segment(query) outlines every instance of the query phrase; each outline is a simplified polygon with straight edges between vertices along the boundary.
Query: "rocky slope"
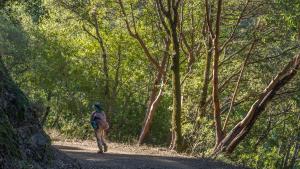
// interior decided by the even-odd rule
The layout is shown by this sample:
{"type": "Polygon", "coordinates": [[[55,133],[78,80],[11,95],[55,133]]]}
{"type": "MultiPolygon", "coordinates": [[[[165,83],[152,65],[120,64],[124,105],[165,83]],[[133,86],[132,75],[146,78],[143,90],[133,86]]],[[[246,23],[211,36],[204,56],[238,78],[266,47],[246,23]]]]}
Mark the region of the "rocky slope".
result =
{"type": "Polygon", "coordinates": [[[10,77],[0,58],[0,168],[7,169],[30,168],[80,168],[79,164],[51,146],[49,138],[42,129],[35,112],[30,105],[30,102],[24,94],[13,81],[10,77]]]}

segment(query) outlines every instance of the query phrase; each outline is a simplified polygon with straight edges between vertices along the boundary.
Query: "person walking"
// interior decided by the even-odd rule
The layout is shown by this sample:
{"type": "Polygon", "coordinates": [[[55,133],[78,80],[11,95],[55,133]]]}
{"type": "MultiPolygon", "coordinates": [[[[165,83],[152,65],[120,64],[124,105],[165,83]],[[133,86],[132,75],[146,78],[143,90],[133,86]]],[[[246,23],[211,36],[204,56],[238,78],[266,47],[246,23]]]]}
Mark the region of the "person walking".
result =
{"type": "Polygon", "coordinates": [[[91,124],[94,129],[95,135],[97,142],[98,147],[99,149],[98,153],[100,153],[107,152],[108,148],[107,144],[106,144],[104,139],[106,132],[109,128],[109,125],[106,118],[106,115],[103,109],[100,104],[94,104],[93,107],[95,111],[92,112],[90,120],[91,124]]]}

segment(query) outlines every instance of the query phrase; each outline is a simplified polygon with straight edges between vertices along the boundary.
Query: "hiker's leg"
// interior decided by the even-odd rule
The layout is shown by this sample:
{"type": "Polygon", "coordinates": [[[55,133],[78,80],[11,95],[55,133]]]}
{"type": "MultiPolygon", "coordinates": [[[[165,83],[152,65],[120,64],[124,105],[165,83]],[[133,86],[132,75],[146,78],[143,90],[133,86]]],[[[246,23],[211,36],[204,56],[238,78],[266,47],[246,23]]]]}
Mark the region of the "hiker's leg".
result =
{"type": "Polygon", "coordinates": [[[107,152],[107,144],[105,142],[105,138],[104,140],[105,136],[105,130],[101,129],[101,141],[104,148],[104,152],[107,152]]]}
{"type": "Polygon", "coordinates": [[[101,134],[102,136],[101,131],[100,129],[95,129],[95,134],[97,141],[97,145],[99,149],[99,152],[102,153],[103,152],[102,147],[102,138],[101,134]]]}

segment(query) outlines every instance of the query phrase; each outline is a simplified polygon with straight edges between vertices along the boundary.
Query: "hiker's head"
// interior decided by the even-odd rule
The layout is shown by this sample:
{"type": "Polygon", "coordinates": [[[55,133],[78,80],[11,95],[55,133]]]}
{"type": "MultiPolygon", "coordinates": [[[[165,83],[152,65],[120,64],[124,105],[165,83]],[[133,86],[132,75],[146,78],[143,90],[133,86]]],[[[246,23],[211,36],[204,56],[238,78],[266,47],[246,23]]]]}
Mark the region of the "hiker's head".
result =
{"type": "Polygon", "coordinates": [[[103,109],[99,103],[97,103],[93,105],[94,108],[96,112],[100,112],[104,110],[103,109]]]}

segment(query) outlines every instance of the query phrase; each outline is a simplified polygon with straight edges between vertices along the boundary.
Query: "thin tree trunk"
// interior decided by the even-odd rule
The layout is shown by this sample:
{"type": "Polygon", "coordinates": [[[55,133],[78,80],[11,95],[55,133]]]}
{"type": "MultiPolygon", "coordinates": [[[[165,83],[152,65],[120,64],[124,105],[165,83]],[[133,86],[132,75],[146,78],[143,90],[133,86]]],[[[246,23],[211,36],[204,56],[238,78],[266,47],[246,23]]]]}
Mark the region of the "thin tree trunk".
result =
{"type": "Polygon", "coordinates": [[[127,14],[124,7],[123,2],[122,0],[118,0],[118,4],[120,5],[121,11],[124,17],[124,19],[129,35],[137,40],[142,48],[147,58],[150,62],[152,64],[153,64],[156,69],[160,72],[164,74],[165,73],[163,69],[160,65],[159,63],[153,56],[150,52],[146,44],[141,37],[138,32],[136,27],[135,18],[132,10],[131,13],[133,29],[131,26],[129,22],[127,14]]]}
{"type": "Polygon", "coordinates": [[[111,104],[110,102],[111,108],[111,114],[113,115],[115,112],[116,99],[118,94],[118,90],[120,79],[120,73],[122,58],[121,60],[122,55],[122,51],[121,44],[119,44],[118,47],[117,55],[118,59],[117,57],[118,61],[117,59],[116,69],[114,77],[114,83],[111,93],[111,100],[110,98],[111,104]]]}
{"type": "Polygon", "coordinates": [[[55,119],[51,126],[51,128],[60,128],[59,121],[59,119],[60,117],[58,112],[55,117],[55,119]]]}
{"type": "Polygon", "coordinates": [[[213,72],[213,78],[212,85],[213,87],[212,92],[212,96],[214,108],[214,119],[216,134],[216,139],[215,148],[220,143],[224,136],[222,129],[221,121],[220,108],[219,93],[218,89],[219,87],[218,74],[219,58],[220,56],[219,39],[220,30],[221,18],[222,0],[218,0],[217,16],[216,21],[216,29],[214,38],[213,42],[214,50],[213,72]]]}
{"type": "MultiPolygon", "coordinates": [[[[212,8],[208,6],[206,8],[206,13],[207,17],[205,20],[205,26],[203,36],[206,36],[208,40],[207,47],[207,51],[206,64],[204,72],[204,78],[200,101],[199,105],[200,109],[200,116],[204,116],[206,113],[207,104],[208,88],[210,82],[211,66],[212,59],[213,53],[213,41],[211,35],[210,37],[209,26],[207,25],[211,25],[213,21],[211,16],[212,10],[212,8]],[[211,23],[208,23],[209,22],[211,23]]],[[[209,5],[208,3],[207,5],[209,5]]],[[[198,115],[197,116],[198,118],[198,115]]]]}
{"type": "MultiPolygon", "coordinates": [[[[102,66],[102,70],[104,74],[105,79],[104,80],[104,95],[105,99],[104,102],[105,109],[106,109],[108,114],[111,112],[112,107],[110,103],[111,103],[110,82],[108,61],[108,54],[106,48],[104,44],[103,39],[100,33],[98,20],[97,15],[97,7],[95,6],[92,10],[91,14],[92,16],[92,20],[88,20],[94,27],[96,34],[97,35],[95,35],[89,31],[88,30],[85,26],[83,26],[83,30],[96,40],[97,40],[98,43],[102,53],[101,53],[103,68],[102,66]]],[[[108,121],[110,116],[108,115],[108,121]]]]}
{"type": "Polygon", "coordinates": [[[209,38],[208,47],[208,51],[206,60],[206,64],[204,74],[203,88],[202,89],[200,103],[199,105],[200,109],[200,116],[204,116],[206,113],[207,101],[208,91],[208,87],[210,80],[210,73],[212,57],[213,52],[212,47],[212,41],[210,37],[209,38]]]}
{"type": "Polygon", "coordinates": [[[254,145],[255,149],[257,149],[258,145],[265,139],[266,139],[268,135],[272,129],[271,126],[272,128],[272,115],[270,115],[267,124],[268,122],[266,130],[265,129],[257,140],[255,144],[254,145]]]}
{"type": "Polygon", "coordinates": [[[252,51],[254,48],[254,46],[256,41],[255,39],[251,46],[249,51],[242,66],[241,65],[240,75],[239,75],[237,83],[234,91],[232,97],[230,104],[229,110],[225,120],[223,128],[223,132],[226,133],[226,131],[225,131],[229,118],[231,112],[234,105],[235,100],[237,95],[240,84],[241,79],[243,75],[245,68],[247,64],[252,51]]]}
{"type": "Polygon", "coordinates": [[[297,159],[299,155],[300,145],[300,138],[299,140],[300,136],[298,136],[298,138],[296,142],[294,152],[291,160],[289,166],[290,169],[294,169],[295,164],[297,159]]]}
{"type": "Polygon", "coordinates": [[[110,94],[109,73],[108,60],[108,56],[106,48],[104,44],[102,36],[100,34],[99,28],[99,24],[97,18],[97,10],[96,8],[92,15],[94,20],[95,25],[96,35],[99,45],[102,51],[103,70],[103,71],[105,78],[104,92],[105,100],[105,108],[106,108],[108,113],[112,112],[111,111],[110,98],[110,94]]]}
{"type": "MultiPolygon", "coordinates": [[[[299,157],[300,143],[300,125],[297,130],[297,135],[295,139],[295,147],[293,155],[291,160],[289,166],[290,169],[294,169],[295,164],[298,157],[299,157]]],[[[298,116],[298,122],[300,119],[300,113],[298,116]]]]}
{"type": "Polygon", "coordinates": [[[285,154],[282,166],[282,169],[288,169],[288,162],[290,155],[290,151],[292,146],[292,142],[291,139],[288,143],[287,148],[285,150],[285,154]]]}
{"type": "Polygon", "coordinates": [[[51,106],[50,108],[50,103],[52,96],[51,92],[48,92],[47,97],[47,101],[48,107],[47,105],[45,113],[41,121],[41,125],[44,126],[45,123],[49,114],[51,109],[50,110],[51,106]]]}

